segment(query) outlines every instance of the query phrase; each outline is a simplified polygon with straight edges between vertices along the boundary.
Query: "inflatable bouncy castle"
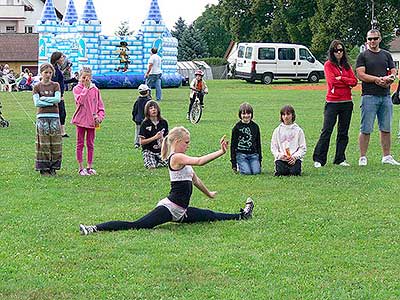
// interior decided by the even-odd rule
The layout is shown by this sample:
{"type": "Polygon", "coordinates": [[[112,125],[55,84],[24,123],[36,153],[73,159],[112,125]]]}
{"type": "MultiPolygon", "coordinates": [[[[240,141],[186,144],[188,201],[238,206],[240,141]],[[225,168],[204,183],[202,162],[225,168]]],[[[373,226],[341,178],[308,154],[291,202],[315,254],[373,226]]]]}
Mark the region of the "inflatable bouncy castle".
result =
{"type": "Polygon", "coordinates": [[[49,61],[51,54],[55,51],[59,51],[65,54],[68,59],[72,64],[72,72],[79,71],[82,66],[90,66],[93,71],[93,81],[99,88],[135,88],[144,82],[144,75],[147,69],[147,62],[150,56],[150,51],[152,47],[158,48],[158,53],[162,58],[162,87],[180,87],[183,78],[177,71],[177,39],[173,37],[163,22],[157,0],[151,0],[148,16],[142,23],[140,28],[134,35],[123,37],[101,35],[101,23],[97,16],[93,0],[86,0],[84,10],[79,18],[76,10],[74,0],[69,0],[62,22],[58,21],[54,7],[53,0],[47,0],[44,6],[41,19],[38,23],[39,41],[39,65],[49,61]]]}

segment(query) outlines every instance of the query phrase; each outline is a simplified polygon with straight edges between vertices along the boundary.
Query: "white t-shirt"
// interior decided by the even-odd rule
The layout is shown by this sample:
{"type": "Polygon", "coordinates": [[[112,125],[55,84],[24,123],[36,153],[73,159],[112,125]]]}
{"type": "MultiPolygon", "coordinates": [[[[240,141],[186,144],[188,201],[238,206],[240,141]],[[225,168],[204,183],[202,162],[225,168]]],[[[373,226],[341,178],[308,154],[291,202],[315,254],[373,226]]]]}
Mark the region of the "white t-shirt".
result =
{"type": "Polygon", "coordinates": [[[156,54],[152,54],[149,59],[148,61],[148,65],[152,64],[152,68],[149,74],[160,74],[162,73],[161,66],[161,58],[160,56],[156,54]]]}

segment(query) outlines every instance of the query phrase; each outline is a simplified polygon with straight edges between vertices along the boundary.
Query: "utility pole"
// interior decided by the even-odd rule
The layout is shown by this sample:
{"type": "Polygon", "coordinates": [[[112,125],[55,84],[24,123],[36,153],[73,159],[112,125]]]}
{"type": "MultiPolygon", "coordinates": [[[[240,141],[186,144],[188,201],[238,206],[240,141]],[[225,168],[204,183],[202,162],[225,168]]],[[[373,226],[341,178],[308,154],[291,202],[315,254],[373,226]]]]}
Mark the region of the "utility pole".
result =
{"type": "Polygon", "coordinates": [[[371,25],[371,29],[377,29],[377,26],[378,22],[376,18],[375,19],[374,8],[374,0],[371,0],[372,4],[372,10],[371,25]]]}

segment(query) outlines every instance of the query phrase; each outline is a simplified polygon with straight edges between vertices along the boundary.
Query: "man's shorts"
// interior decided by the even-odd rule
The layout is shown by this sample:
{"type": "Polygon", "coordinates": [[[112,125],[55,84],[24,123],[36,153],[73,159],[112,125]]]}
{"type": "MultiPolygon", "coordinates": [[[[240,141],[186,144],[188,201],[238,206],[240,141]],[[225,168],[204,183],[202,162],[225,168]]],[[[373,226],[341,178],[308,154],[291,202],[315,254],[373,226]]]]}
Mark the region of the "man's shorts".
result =
{"type": "Polygon", "coordinates": [[[393,106],[390,95],[383,96],[369,95],[365,95],[361,97],[361,106],[360,104],[361,112],[361,121],[360,132],[366,134],[370,134],[373,130],[375,119],[377,116],[378,122],[379,130],[385,132],[391,132],[392,119],[393,111],[393,106]]]}

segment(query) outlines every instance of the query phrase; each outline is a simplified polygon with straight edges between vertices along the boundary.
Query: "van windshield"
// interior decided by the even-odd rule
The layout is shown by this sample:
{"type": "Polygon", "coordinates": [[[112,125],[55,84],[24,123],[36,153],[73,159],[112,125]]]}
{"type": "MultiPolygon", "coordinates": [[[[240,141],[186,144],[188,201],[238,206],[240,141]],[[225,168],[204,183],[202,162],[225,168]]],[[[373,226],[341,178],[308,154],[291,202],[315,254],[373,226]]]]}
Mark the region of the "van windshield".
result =
{"type": "Polygon", "coordinates": [[[258,59],[263,60],[275,60],[275,48],[259,48],[258,51],[258,59]]]}

